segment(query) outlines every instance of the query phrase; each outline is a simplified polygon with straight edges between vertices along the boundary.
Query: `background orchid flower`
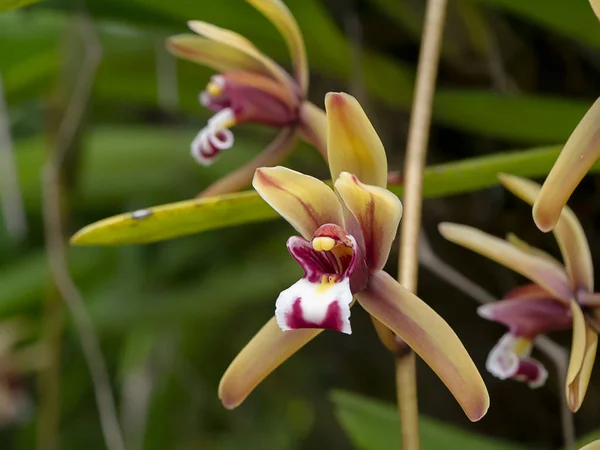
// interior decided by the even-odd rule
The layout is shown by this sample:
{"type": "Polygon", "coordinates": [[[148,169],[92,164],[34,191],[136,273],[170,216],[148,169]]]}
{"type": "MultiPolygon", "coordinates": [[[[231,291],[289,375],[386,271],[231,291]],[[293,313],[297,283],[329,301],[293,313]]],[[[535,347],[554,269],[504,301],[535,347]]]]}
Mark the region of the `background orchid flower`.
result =
{"type": "MultiPolygon", "coordinates": [[[[566,388],[567,401],[571,410],[577,411],[581,405],[587,389],[596,353],[598,321],[600,317],[600,295],[594,293],[594,280],[591,253],[581,225],[570,208],[564,207],[554,231],[564,261],[564,265],[542,251],[531,247],[514,237],[504,240],[489,235],[479,230],[463,225],[442,223],[439,228],[442,235],[447,239],[483,255],[523,275],[534,283],[511,291],[502,301],[480,307],[478,311],[483,318],[505,324],[509,329],[490,353],[486,367],[493,374],[502,379],[511,378],[526,382],[533,387],[542,386],[548,373],[540,362],[530,357],[533,339],[540,334],[573,327],[573,336],[566,388]]],[[[530,204],[534,203],[540,192],[540,186],[532,181],[504,174],[499,177],[503,185],[514,194],[530,204]]]]}
{"type": "Polygon", "coordinates": [[[222,378],[218,395],[227,408],[237,407],[267,375],[326,328],[351,334],[350,309],[355,300],[369,313],[408,343],[431,367],[451,391],[471,420],[479,420],[488,409],[489,398],[481,377],[464,347],[447,323],[420,299],[383,271],[400,220],[402,208],[399,199],[386,189],[387,163],[383,146],[371,124],[356,100],[345,94],[331,93],[326,96],[329,165],[336,192],[318,179],[281,167],[257,169],[253,184],[260,195],[301,234],[288,239],[288,250],[304,270],[304,276],[296,283],[282,292],[277,300],[275,315],[254,337],[234,360],[222,378]]]}
{"type": "Polygon", "coordinates": [[[533,214],[534,220],[539,229],[545,232],[552,230],[556,225],[562,209],[581,180],[594,164],[600,156],[600,98],[591,107],[577,126],[570,136],[542,186],[541,191],[533,206],[533,214]]]}
{"type": "Polygon", "coordinates": [[[38,370],[46,364],[47,354],[39,344],[32,344],[17,347],[26,336],[26,328],[21,321],[14,319],[0,323],[0,426],[25,419],[30,411],[31,401],[24,382],[24,375],[29,372],[38,370]]]}
{"type": "Polygon", "coordinates": [[[214,194],[235,191],[249,184],[256,168],[280,162],[292,148],[298,134],[312,144],[325,155],[325,120],[323,111],[306,100],[309,79],[307,59],[302,35],[292,14],[281,0],[247,0],[270,20],[284,37],[292,58],[293,76],[257,48],[246,38],[234,32],[200,21],[189,21],[188,26],[199,35],[184,34],[171,37],[167,42],[168,49],[177,56],[205,65],[217,71],[200,95],[200,102],[216,113],[191,143],[191,153],[198,163],[208,166],[218,160],[220,152],[233,146],[234,138],[231,129],[234,125],[244,123],[259,123],[282,129],[274,141],[257,158],[219,182],[219,186],[212,186],[209,193],[214,194]]]}

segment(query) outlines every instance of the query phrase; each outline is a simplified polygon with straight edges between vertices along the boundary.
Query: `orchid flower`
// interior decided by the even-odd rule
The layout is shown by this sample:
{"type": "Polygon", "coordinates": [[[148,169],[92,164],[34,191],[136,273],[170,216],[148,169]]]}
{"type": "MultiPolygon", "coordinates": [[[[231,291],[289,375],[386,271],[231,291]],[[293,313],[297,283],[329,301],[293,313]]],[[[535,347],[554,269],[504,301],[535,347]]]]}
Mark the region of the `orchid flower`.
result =
{"type": "MultiPolygon", "coordinates": [[[[519,273],[534,282],[512,291],[500,301],[482,306],[477,310],[482,317],[505,325],[509,329],[489,355],[486,366],[491,373],[501,379],[514,379],[526,382],[533,388],[543,385],[548,373],[541,363],[530,356],[535,336],[556,330],[573,328],[572,347],[566,383],[566,393],[568,404],[572,411],[577,411],[582,404],[588,385],[595,358],[598,338],[597,332],[600,315],[600,295],[594,292],[594,279],[591,253],[582,226],[570,208],[565,206],[553,231],[563,257],[564,265],[541,250],[533,248],[513,236],[503,240],[467,226],[448,223],[440,223],[440,232],[446,239],[483,255],[519,273]]],[[[507,189],[526,202],[533,205],[540,192],[540,186],[532,181],[504,174],[499,179],[507,189]]]]}
{"type": "Polygon", "coordinates": [[[579,450],[600,450],[600,440],[596,440],[580,448],[579,450]]]}
{"type": "Polygon", "coordinates": [[[222,378],[219,390],[220,399],[227,408],[236,408],[268,374],[325,329],[351,334],[350,307],[357,301],[370,314],[399,336],[423,358],[448,387],[471,420],[478,420],[486,413],[489,403],[487,391],[479,373],[461,342],[446,322],[426,304],[383,271],[401,217],[402,207],[398,198],[386,189],[387,163],[383,145],[361,107],[353,97],[339,93],[331,93],[326,96],[328,161],[334,185],[334,190],[318,179],[281,167],[257,169],[252,185],[261,197],[295,228],[300,235],[291,237],[287,243],[288,250],[304,270],[304,276],[290,287],[281,292],[276,302],[275,316],[254,337],[234,360],[222,378]]]}
{"type": "Polygon", "coordinates": [[[231,174],[209,190],[212,195],[235,191],[249,184],[257,167],[279,163],[290,151],[298,134],[325,154],[325,123],[324,112],[306,100],[309,80],[307,59],[302,35],[292,14],[281,0],[246,0],[266,16],[284,37],[292,58],[293,76],[257,48],[242,35],[201,21],[191,21],[187,24],[197,35],[186,34],[170,37],[166,46],[175,55],[209,67],[217,71],[200,94],[200,103],[216,113],[191,143],[191,154],[199,164],[207,166],[215,162],[223,151],[232,147],[234,143],[233,126],[244,123],[258,123],[282,129],[279,134],[267,149],[254,160],[231,174]]]}
{"type": "Polygon", "coordinates": [[[23,377],[26,372],[40,370],[46,363],[46,354],[40,344],[29,344],[28,346],[15,348],[25,336],[25,328],[22,322],[12,319],[0,323],[0,426],[23,420],[27,417],[30,409],[30,399],[23,382],[23,377]]]}

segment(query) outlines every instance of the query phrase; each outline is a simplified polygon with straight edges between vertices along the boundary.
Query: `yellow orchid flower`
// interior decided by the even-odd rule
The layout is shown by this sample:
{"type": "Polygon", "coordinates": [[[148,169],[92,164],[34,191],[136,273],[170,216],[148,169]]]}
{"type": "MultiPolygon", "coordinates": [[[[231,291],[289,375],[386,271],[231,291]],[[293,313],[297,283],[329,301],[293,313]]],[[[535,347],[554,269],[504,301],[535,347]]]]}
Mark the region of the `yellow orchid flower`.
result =
{"type": "Polygon", "coordinates": [[[200,21],[189,21],[188,26],[198,35],[186,34],[174,36],[168,39],[167,48],[175,55],[209,67],[217,71],[200,95],[200,103],[216,113],[191,143],[191,154],[201,165],[210,165],[218,159],[221,152],[233,146],[234,138],[231,128],[236,124],[247,123],[259,123],[282,129],[277,138],[257,158],[219,182],[219,186],[210,188],[209,194],[223,193],[235,191],[249,184],[257,167],[277,164],[285,157],[299,135],[325,154],[325,121],[324,112],[306,100],[309,79],[307,59],[302,35],[292,14],[281,0],[246,0],[270,20],[286,40],[293,64],[293,76],[257,48],[248,40],[237,33],[200,21]]]}
{"type": "Polygon", "coordinates": [[[580,448],[580,450],[600,450],[600,440],[596,440],[580,448]]]}
{"type": "Polygon", "coordinates": [[[236,408],[265,377],[324,329],[351,334],[350,307],[356,302],[414,349],[441,378],[471,420],[479,420],[486,412],[489,405],[488,393],[477,369],[459,339],[447,323],[425,303],[382,270],[387,260],[402,213],[402,207],[398,198],[387,190],[387,162],[383,145],[361,107],[353,97],[340,93],[331,93],[326,96],[328,160],[335,191],[318,179],[281,167],[257,169],[253,184],[260,196],[297,230],[301,236],[292,236],[287,243],[289,252],[303,268],[304,276],[289,288],[282,291],[276,302],[275,316],[252,339],[230,365],[220,383],[219,396],[227,408],[236,408]]]}
{"type": "MultiPolygon", "coordinates": [[[[533,248],[513,236],[503,240],[467,226],[442,222],[439,227],[441,233],[446,239],[477,252],[523,275],[534,283],[513,290],[501,301],[480,307],[478,311],[483,318],[505,324],[509,329],[490,353],[486,367],[494,375],[502,379],[514,379],[526,382],[533,388],[543,385],[548,374],[541,363],[530,356],[535,336],[556,330],[572,328],[573,334],[571,354],[566,385],[567,402],[572,411],[577,411],[582,404],[588,385],[596,353],[598,338],[597,333],[600,316],[600,295],[594,293],[594,276],[590,249],[581,225],[570,208],[565,207],[562,211],[554,231],[565,264],[562,264],[543,251],[533,248]]],[[[502,174],[499,179],[507,189],[529,204],[534,204],[542,188],[535,182],[514,176],[502,174]]]]}

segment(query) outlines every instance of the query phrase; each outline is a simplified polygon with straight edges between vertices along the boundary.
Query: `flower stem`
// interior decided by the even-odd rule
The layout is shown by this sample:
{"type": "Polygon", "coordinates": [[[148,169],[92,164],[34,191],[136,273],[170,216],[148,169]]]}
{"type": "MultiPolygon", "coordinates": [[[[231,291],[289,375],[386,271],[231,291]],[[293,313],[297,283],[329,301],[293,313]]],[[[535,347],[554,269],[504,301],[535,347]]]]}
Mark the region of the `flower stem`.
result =
{"type": "MultiPolygon", "coordinates": [[[[446,0],[429,0],[427,3],[422,41],[417,72],[416,85],[408,134],[408,141],[404,169],[405,174],[404,209],[404,220],[401,222],[398,281],[414,293],[417,289],[418,275],[418,258],[419,234],[421,225],[423,173],[425,165],[433,99],[446,9],[446,0]]],[[[415,356],[412,351],[396,354],[396,373],[398,402],[404,450],[419,449],[418,409],[417,405],[415,356]]]]}

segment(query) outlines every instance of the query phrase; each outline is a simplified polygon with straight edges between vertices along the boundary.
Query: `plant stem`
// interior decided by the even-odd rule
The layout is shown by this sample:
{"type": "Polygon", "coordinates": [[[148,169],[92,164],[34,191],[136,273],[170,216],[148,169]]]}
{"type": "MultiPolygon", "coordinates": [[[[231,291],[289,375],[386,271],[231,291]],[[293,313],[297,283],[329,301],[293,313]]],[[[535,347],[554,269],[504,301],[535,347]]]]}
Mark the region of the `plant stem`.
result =
{"type": "Polygon", "coordinates": [[[63,214],[63,199],[61,195],[61,181],[64,167],[67,161],[67,151],[73,142],[91,96],[93,83],[101,57],[101,47],[89,16],[83,12],[76,18],[83,44],[84,56],[74,87],[58,129],[55,145],[50,152],[42,170],[42,202],[47,255],[51,272],[57,289],[69,310],[91,375],[99,416],[107,450],[124,450],[124,444],[118,420],[108,372],[102,353],[99,340],[83,299],[69,272],[63,214]]]}
{"type": "MultiPolygon", "coordinates": [[[[404,219],[401,223],[398,281],[410,290],[416,293],[418,278],[418,260],[419,234],[421,225],[423,173],[425,165],[433,99],[437,74],[441,41],[444,26],[446,7],[446,0],[428,0],[417,72],[416,85],[408,134],[408,141],[404,167],[405,179],[404,204],[404,219]]],[[[402,434],[403,450],[419,449],[418,409],[416,390],[416,368],[414,351],[396,354],[396,373],[398,402],[402,434]]]]}

